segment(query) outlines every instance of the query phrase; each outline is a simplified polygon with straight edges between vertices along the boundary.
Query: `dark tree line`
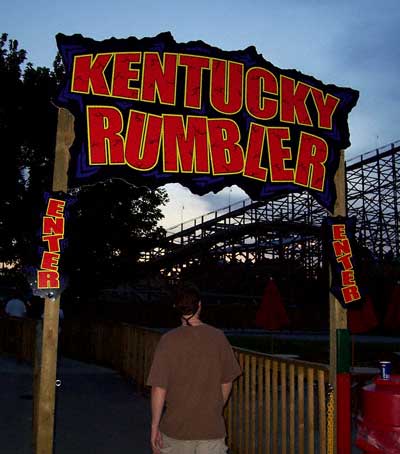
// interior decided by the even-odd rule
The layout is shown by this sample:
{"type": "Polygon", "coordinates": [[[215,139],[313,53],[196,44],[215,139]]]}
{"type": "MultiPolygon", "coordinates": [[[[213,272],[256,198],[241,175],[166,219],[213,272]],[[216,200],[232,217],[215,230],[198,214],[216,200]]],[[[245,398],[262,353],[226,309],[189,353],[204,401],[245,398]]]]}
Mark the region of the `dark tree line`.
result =
{"type": "MultiPolygon", "coordinates": [[[[0,192],[0,267],[3,273],[7,265],[18,271],[28,265],[37,264],[38,258],[39,234],[41,222],[40,213],[44,206],[43,193],[51,190],[57,120],[57,109],[53,102],[64,73],[60,56],[56,57],[52,68],[36,67],[26,61],[28,52],[18,48],[18,42],[3,34],[0,39],[0,192]]],[[[161,207],[168,200],[165,190],[151,191],[145,188],[137,188],[117,180],[82,188],[76,194],[77,202],[73,205],[67,225],[66,237],[68,241],[68,247],[63,256],[66,271],[75,287],[95,287],[133,281],[138,271],[138,256],[144,244],[155,243],[166,233],[157,223],[162,219],[161,207]]]]}

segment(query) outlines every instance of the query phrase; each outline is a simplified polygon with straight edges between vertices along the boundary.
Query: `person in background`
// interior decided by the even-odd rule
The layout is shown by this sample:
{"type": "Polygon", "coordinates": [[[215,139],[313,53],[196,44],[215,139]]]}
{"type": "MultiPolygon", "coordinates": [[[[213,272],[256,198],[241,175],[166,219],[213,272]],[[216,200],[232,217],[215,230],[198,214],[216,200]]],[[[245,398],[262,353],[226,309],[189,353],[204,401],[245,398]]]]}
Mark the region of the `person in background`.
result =
{"type": "Polygon", "coordinates": [[[223,410],[231,391],[233,381],[241,374],[241,370],[230,345],[223,332],[201,321],[200,317],[201,307],[200,294],[196,287],[187,284],[181,286],[176,293],[174,306],[181,316],[181,326],[163,335],[156,349],[147,382],[152,387],[151,398],[152,421],[151,426],[151,443],[153,454],[222,454],[227,452],[225,441],[226,433],[223,410]],[[165,403],[167,408],[162,416],[165,403]]]}
{"type": "MultiPolygon", "coordinates": [[[[15,353],[17,362],[20,363],[25,359],[23,351],[23,346],[21,340],[22,339],[23,325],[22,320],[15,320],[11,323],[14,327],[11,334],[8,339],[11,350],[15,353]]],[[[6,303],[4,311],[7,318],[22,319],[27,317],[27,310],[26,306],[24,302],[20,297],[19,293],[15,292],[12,298],[6,303]]]]}
{"type": "Polygon", "coordinates": [[[25,304],[18,294],[16,294],[6,303],[5,308],[5,314],[10,317],[13,317],[22,318],[26,317],[27,313],[26,305],[25,304]]]}

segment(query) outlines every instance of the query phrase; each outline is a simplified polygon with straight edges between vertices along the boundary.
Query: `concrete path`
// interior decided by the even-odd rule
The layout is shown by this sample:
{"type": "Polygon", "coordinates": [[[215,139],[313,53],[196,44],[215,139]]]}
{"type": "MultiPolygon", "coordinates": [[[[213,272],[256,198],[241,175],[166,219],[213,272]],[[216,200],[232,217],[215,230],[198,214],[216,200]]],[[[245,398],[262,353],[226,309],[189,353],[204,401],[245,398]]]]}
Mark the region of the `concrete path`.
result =
{"type": "MultiPolygon", "coordinates": [[[[54,454],[152,454],[149,446],[150,428],[150,400],[135,392],[133,384],[126,381],[112,370],[64,358],[59,361],[58,376],[62,383],[57,390],[54,454]]],[[[0,454],[32,454],[32,367],[24,363],[18,363],[12,358],[0,356],[0,454]]],[[[353,447],[352,454],[358,454],[360,451],[353,447]]]]}
{"type": "MultiPolygon", "coordinates": [[[[57,390],[54,454],[150,454],[149,442],[150,414],[149,400],[135,392],[134,386],[122,379],[115,371],[63,358],[59,361],[58,376],[62,383],[57,390]]],[[[18,364],[14,359],[1,356],[0,361],[0,454],[32,454],[31,442],[32,438],[32,368],[26,364],[18,364]]]]}

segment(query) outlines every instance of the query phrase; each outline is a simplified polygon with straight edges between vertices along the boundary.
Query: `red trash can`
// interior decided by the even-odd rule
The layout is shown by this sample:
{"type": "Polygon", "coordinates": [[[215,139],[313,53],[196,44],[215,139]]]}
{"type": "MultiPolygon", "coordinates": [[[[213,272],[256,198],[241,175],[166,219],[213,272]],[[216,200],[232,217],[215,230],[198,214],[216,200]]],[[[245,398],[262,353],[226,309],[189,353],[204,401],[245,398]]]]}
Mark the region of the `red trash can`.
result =
{"type": "Polygon", "coordinates": [[[373,383],[362,388],[362,417],[358,417],[356,446],[366,454],[400,454],[400,375],[392,375],[390,379],[384,380],[380,378],[376,378],[373,383]]]}

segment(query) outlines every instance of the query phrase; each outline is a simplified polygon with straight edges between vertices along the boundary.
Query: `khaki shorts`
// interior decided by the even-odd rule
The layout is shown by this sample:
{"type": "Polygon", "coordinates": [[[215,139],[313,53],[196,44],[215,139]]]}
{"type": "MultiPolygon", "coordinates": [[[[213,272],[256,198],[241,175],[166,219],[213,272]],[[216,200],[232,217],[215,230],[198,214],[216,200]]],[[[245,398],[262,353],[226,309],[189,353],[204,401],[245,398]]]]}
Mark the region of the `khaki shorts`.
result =
{"type": "Polygon", "coordinates": [[[163,446],[161,450],[162,454],[227,454],[227,447],[224,438],[220,439],[204,440],[177,440],[169,437],[162,433],[162,442],[163,446]]]}

